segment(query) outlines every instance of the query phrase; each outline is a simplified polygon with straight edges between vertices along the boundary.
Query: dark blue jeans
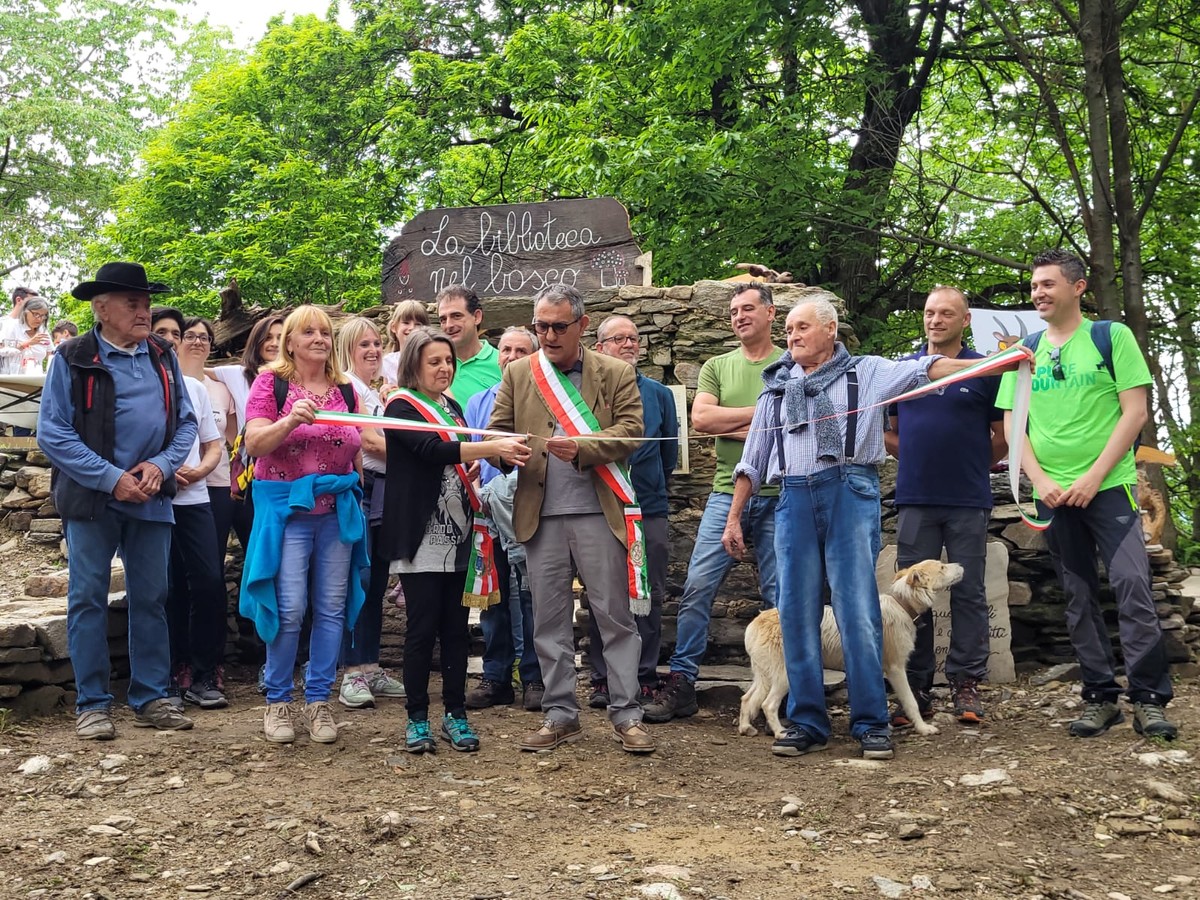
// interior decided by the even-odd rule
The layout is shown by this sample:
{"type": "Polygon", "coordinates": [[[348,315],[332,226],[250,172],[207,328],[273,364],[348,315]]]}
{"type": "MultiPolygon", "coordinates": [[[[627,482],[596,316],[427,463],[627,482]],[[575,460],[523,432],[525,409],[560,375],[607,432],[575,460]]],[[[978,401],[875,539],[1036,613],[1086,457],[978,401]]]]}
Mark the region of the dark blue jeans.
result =
{"type": "Polygon", "coordinates": [[[520,676],[523,684],[542,683],[540,665],[533,643],[533,628],[532,595],[518,569],[514,570],[510,565],[506,553],[498,551],[495,559],[500,585],[501,601],[481,613],[480,622],[484,637],[483,679],[507,685],[511,679],[511,670],[517,655],[513,634],[513,602],[520,603],[523,644],[520,661],[520,676]],[[512,575],[516,576],[518,592],[515,598],[511,594],[512,575]]]}
{"type": "Polygon", "coordinates": [[[107,509],[93,521],[63,520],[69,554],[68,641],[77,690],[76,712],[109,708],[112,703],[108,641],[108,602],[111,562],[118,550],[124,563],[128,606],[128,647],[131,675],[127,695],[129,705],[138,712],[153,700],[165,698],[169,680],[170,647],[165,606],[172,525],[166,522],[147,522],[107,509]]]}
{"type": "Polygon", "coordinates": [[[776,511],[775,544],[778,567],[779,614],[789,686],[789,719],[819,742],[827,742],[831,729],[824,696],[821,631],[826,580],[831,591],[833,611],[841,637],[850,703],[850,734],[857,740],[869,732],[890,732],[882,662],[882,623],[874,568],[880,547],[880,506],[878,473],[873,466],[847,465],[827,469],[811,476],[785,476],[776,511]]]}

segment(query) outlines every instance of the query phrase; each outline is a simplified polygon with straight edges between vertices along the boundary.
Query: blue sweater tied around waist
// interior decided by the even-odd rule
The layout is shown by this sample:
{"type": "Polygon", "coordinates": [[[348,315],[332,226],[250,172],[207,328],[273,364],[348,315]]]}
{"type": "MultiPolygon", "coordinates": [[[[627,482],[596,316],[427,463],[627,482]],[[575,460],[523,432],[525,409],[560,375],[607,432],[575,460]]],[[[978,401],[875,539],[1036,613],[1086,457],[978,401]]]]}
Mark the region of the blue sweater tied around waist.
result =
{"type": "Polygon", "coordinates": [[[239,604],[240,614],[254,622],[258,634],[265,643],[274,641],[279,629],[279,615],[275,580],[279,570],[284,531],[290,516],[313,510],[318,496],[331,495],[335,497],[335,514],[338,518],[340,541],[352,545],[351,568],[346,597],[346,630],[352,629],[365,600],[365,591],[359,572],[370,565],[366,542],[366,525],[362,507],[362,493],[357,472],[343,475],[309,475],[293,481],[255,480],[253,484],[254,522],[246,550],[239,604]]]}

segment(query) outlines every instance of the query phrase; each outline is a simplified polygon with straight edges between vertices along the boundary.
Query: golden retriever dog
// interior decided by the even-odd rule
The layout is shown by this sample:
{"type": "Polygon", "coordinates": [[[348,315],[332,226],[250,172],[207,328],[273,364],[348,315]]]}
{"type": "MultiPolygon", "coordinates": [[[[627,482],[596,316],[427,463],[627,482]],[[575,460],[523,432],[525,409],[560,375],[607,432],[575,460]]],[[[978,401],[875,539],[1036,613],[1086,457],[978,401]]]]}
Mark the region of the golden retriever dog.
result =
{"type": "MultiPolygon", "coordinates": [[[[905,714],[913,723],[917,733],[927,735],[937,733],[937,728],[923,720],[906,676],[905,665],[914,648],[917,617],[932,608],[934,594],[958,583],[964,574],[961,566],[926,559],[897,573],[890,593],[880,593],[883,634],[883,670],[905,714]]],[[[754,677],[751,686],[742,698],[738,731],[741,735],[754,736],[758,732],[750,723],[761,709],[773,734],[778,735],[784,731],[779,719],[779,709],[789,691],[778,611],[772,608],[758,615],[746,629],[745,642],[754,677]]],[[[832,609],[826,605],[823,614],[821,632],[824,667],[841,670],[844,665],[842,646],[832,609]]]]}

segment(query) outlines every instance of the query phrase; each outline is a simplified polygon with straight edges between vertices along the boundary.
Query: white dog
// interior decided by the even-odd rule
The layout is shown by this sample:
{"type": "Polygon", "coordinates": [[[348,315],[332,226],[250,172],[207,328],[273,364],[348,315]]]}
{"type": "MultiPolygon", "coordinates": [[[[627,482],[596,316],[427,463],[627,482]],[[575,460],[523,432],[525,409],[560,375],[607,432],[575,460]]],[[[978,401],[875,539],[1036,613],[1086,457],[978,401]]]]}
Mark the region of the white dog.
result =
{"type": "MultiPolygon", "coordinates": [[[[905,714],[912,722],[917,733],[924,735],[937,733],[936,727],[923,720],[906,676],[905,665],[914,648],[917,617],[932,607],[934,593],[949,588],[961,580],[964,571],[960,565],[925,560],[897,573],[890,593],[880,594],[883,631],[883,669],[905,714]]],[[[749,736],[758,734],[751,721],[761,709],[773,733],[778,736],[783,731],[778,712],[789,691],[778,611],[771,608],[752,620],[745,633],[745,646],[750,657],[754,678],[741,703],[738,733],[749,736]]],[[[844,669],[843,651],[832,609],[826,605],[822,618],[821,633],[824,667],[844,669]]]]}

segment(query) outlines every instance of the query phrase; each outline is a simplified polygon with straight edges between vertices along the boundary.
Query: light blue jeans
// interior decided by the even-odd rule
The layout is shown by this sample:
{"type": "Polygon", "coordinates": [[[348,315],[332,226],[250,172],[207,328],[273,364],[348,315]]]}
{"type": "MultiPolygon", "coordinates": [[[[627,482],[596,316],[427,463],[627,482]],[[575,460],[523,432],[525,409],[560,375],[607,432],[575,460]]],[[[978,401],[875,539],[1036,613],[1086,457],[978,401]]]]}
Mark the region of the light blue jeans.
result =
{"type": "Polygon", "coordinates": [[[302,623],[309,603],[312,608],[309,663],[305,683],[305,702],[327,701],[335,678],[345,623],[352,545],[341,542],[336,512],[321,514],[295,514],[288,520],[284,531],[276,587],[280,624],[276,637],[267,647],[265,677],[268,703],[291,703],[293,675],[302,623]],[[310,569],[312,593],[309,597],[310,569]]]}
{"type": "Polygon", "coordinates": [[[119,550],[124,565],[128,611],[128,649],[131,675],[127,693],[128,704],[138,712],[152,701],[166,697],[170,666],[170,645],[165,604],[167,594],[172,525],[168,522],[147,522],[106,508],[94,521],[64,519],[69,558],[68,610],[67,617],[68,644],[77,688],[76,712],[111,708],[110,675],[111,670],[108,643],[108,601],[112,557],[119,550]]]}
{"type": "MultiPolygon", "coordinates": [[[[670,661],[670,672],[680,672],[693,682],[697,677],[700,664],[706,650],[713,603],[716,595],[736,561],[724,549],[722,538],[733,496],[713,491],[709,496],[697,533],[684,590],[677,615],[676,645],[670,661]]],[[[776,606],[776,559],[777,551],[775,513],[777,497],[752,497],[742,516],[742,529],[752,540],[757,563],[763,607],[769,609],[776,606]]]]}
{"type": "Polygon", "coordinates": [[[820,743],[828,740],[831,728],[825,702],[820,632],[826,579],[830,587],[833,611],[841,637],[850,705],[850,734],[857,740],[869,732],[890,733],[882,661],[882,623],[874,566],[880,549],[880,503],[878,474],[874,466],[847,465],[824,470],[812,476],[785,476],[776,514],[776,552],[784,561],[779,575],[779,611],[789,688],[789,719],[820,743]]]}

